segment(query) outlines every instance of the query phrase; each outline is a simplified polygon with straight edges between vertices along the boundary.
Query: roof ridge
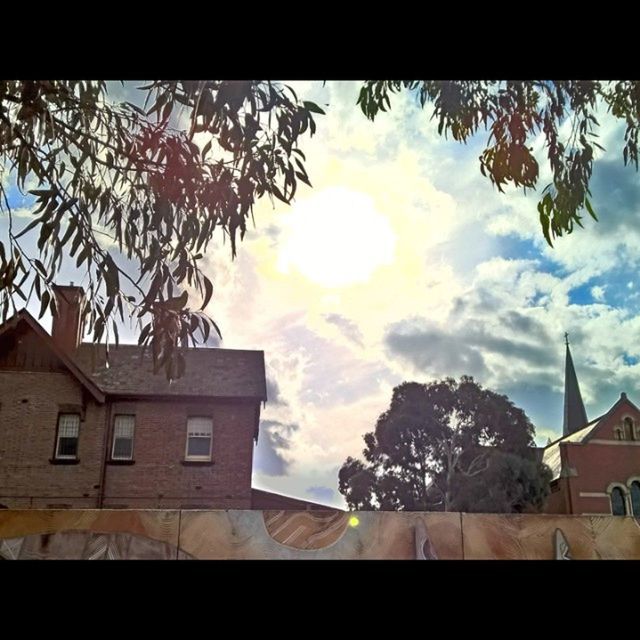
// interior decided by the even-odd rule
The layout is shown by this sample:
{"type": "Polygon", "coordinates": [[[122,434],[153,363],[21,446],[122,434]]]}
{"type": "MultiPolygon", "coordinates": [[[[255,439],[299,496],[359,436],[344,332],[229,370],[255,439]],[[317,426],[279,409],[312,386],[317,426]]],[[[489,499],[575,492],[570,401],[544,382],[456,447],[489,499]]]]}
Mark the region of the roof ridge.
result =
{"type": "Polygon", "coordinates": [[[569,434],[563,435],[555,440],[549,443],[541,448],[546,449],[552,446],[578,432],[598,422],[610,412],[608,411],[580,427],[573,432],[569,434]]]}
{"type": "MultiPolygon", "coordinates": [[[[264,353],[264,350],[252,349],[240,349],[224,347],[211,347],[207,346],[189,347],[181,347],[177,347],[182,350],[185,349],[192,352],[219,351],[239,352],[256,353],[264,353]]],[[[145,348],[141,345],[133,343],[122,343],[122,342],[116,345],[112,343],[108,345],[110,348],[117,349],[123,347],[145,348]]],[[[84,341],[80,343],[80,347],[103,347],[107,346],[107,343],[97,343],[84,341]]]]}

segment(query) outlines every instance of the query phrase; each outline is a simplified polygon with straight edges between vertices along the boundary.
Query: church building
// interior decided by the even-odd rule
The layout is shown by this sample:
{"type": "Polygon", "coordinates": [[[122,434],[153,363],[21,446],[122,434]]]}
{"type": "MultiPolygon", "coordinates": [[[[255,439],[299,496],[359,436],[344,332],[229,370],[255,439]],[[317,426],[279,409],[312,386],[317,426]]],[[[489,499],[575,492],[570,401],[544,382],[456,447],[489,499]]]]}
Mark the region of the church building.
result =
{"type": "Polygon", "coordinates": [[[615,403],[604,415],[588,420],[569,346],[567,340],[566,351],[564,408],[563,436],[544,447],[542,460],[551,468],[553,475],[551,490],[545,511],[554,514],[640,516],[640,410],[623,392],[615,403]]]}

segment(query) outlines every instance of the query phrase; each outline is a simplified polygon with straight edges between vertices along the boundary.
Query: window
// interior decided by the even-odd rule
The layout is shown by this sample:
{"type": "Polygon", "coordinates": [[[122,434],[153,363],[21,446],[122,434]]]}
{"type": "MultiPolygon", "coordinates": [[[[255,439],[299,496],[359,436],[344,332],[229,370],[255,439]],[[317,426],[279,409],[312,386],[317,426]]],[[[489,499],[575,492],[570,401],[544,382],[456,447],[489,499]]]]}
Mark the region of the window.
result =
{"type": "Polygon", "coordinates": [[[624,423],[624,439],[629,440],[634,440],[634,426],[632,418],[625,418],[624,423]]]}
{"type": "Polygon", "coordinates": [[[186,460],[201,461],[209,461],[211,457],[212,423],[212,419],[207,417],[190,417],[188,420],[188,428],[186,454],[186,460]]]}
{"type": "Polygon", "coordinates": [[[620,487],[614,487],[611,492],[611,499],[612,515],[621,516],[625,516],[626,514],[625,494],[620,487]]]}
{"type": "Polygon", "coordinates": [[[640,481],[634,481],[631,485],[630,491],[633,515],[636,517],[640,517],[640,481]]]}
{"type": "Polygon", "coordinates": [[[80,418],[80,414],[60,413],[58,419],[55,459],[73,459],[77,458],[80,418]]]}
{"type": "Polygon", "coordinates": [[[112,453],[112,460],[132,460],[133,456],[133,446],[135,419],[135,415],[116,415],[114,421],[114,427],[112,453]]]}
{"type": "Polygon", "coordinates": [[[617,440],[623,440],[623,431],[621,427],[616,427],[614,430],[614,439],[617,440]]]}

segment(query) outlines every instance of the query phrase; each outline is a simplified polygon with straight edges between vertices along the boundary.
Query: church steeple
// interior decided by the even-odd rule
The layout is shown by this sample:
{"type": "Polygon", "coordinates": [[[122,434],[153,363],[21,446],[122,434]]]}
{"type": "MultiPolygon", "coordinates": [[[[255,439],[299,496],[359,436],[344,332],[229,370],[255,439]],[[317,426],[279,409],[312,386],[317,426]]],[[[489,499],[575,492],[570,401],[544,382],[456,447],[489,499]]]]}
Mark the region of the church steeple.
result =
{"type": "Polygon", "coordinates": [[[583,401],[581,395],[576,374],[569,347],[568,334],[565,332],[566,352],[565,375],[564,410],[563,435],[568,435],[585,426],[588,421],[583,401]]]}

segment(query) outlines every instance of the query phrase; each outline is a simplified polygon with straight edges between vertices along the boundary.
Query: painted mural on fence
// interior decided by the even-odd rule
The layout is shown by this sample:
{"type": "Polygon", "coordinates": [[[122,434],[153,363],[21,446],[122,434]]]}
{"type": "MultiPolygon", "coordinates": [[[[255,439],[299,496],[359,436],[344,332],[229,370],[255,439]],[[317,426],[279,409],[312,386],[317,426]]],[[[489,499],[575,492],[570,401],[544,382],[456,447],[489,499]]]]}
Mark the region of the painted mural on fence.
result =
{"type": "Polygon", "coordinates": [[[0,559],[18,559],[419,559],[423,560],[504,559],[640,559],[640,521],[631,517],[595,516],[515,515],[405,512],[344,512],[144,510],[1,510],[0,515],[0,559]]]}

